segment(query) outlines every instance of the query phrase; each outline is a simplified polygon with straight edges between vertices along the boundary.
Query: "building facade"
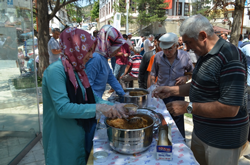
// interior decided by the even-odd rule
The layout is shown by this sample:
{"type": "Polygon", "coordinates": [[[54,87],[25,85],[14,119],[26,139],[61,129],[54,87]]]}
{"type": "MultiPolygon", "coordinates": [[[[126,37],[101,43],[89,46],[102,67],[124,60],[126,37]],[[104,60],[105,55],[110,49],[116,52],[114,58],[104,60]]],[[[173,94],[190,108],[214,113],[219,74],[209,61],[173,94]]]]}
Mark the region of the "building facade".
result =
{"type": "MultiPolygon", "coordinates": [[[[61,8],[56,14],[57,17],[64,23],[70,26],[71,23],[68,17],[66,10],[63,8],[61,8]]],[[[61,31],[65,26],[55,17],[51,19],[49,25],[49,26],[51,29],[55,28],[59,28],[61,31]]],[[[49,6],[48,11],[50,13],[52,12],[49,6]]]]}
{"type": "MultiPolygon", "coordinates": [[[[198,0],[172,0],[171,9],[166,9],[166,16],[167,16],[166,20],[163,24],[157,23],[152,24],[146,27],[142,27],[143,35],[153,34],[157,34],[169,32],[173,32],[179,35],[179,28],[182,22],[191,15],[192,11],[199,10],[201,9],[199,5],[198,8],[192,7],[192,3],[196,2],[198,0]]],[[[99,5],[99,28],[106,24],[110,23],[112,26],[112,20],[115,12],[113,7],[114,3],[118,3],[119,0],[100,0],[99,5]]],[[[232,4],[227,7],[229,14],[228,20],[225,20],[222,15],[215,20],[211,20],[211,23],[215,26],[230,30],[233,22],[233,17],[234,7],[232,4]]],[[[245,34],[250,32],[250,23],[249,19],[250,11],[250,0],[246,0],[244,13],[243,32],[241,33],[245,34]]],[[[139,25],[135,24],[129,25],[129,32],[135,34],[139,35],[139,25]]],[[[138,15],[135,7],[131,10],[135,12],[131,14],[135,22],[138,15]]],[[[125,34],[125,26],[121,25],[121,32],[125,34]]],[[[130,8],[134,2],[133,0],[129,0],[130,8]]],[[[213,5],[213,1],[206,5],[212,7],[213,5]]],[[[126,0],[123,1],[126,2],[126,0]]]]}

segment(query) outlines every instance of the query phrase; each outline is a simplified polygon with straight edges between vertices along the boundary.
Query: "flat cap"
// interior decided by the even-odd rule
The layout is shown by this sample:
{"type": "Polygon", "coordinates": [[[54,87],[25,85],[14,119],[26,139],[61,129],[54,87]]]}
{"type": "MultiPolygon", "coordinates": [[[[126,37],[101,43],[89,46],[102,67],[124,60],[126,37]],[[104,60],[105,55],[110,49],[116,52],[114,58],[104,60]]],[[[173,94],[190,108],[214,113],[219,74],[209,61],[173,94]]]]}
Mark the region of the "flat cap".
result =
{"type": "Polygon", "coordinates": [[[178,36],[175,34],[171,32],[165,34],[159,38],[160,43],[160,47],[163,49],[167,49],[171,47],[174,43],[178,43],[178,36]]]}

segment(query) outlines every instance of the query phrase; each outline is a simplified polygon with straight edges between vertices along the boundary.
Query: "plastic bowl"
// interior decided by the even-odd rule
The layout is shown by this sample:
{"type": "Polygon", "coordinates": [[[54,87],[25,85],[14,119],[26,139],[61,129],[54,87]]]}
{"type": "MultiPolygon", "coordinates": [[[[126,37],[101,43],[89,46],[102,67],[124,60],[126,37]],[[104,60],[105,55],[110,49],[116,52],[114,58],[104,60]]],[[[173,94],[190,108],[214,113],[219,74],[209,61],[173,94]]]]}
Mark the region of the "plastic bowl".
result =
{"type": "Polygon", "coordinates": [[[93,154],[94,160],[95,161],[99,163],[105,162],[106,161],[108,157],[108,153],[105,151],[98,151],[93,154]]]}
{"type": "Polygon", "coordinates": [[[133,103],[126,103],[124,106],[124,108],[128,110],[129,113],[132,113],[130,112],[135,113],[136,112],[139,107],[139,106],[133,103]]]}

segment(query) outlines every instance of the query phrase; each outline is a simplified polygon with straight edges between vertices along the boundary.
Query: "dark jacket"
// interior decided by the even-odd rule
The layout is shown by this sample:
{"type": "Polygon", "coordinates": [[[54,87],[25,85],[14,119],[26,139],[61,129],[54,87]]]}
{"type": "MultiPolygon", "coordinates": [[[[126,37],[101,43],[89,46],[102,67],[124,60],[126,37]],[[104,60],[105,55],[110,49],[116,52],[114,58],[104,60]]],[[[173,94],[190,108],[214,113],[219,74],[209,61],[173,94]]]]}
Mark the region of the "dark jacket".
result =
{"type": "Polygon", "coordinates": [[[140,65],[139,72],[138,80],[139,88],[147,89],[147,84],[148,74],[149,72],[147,70],[150,59],[153,55],[153,52],[155,51],[152,50],[144,54],[140,65]]]}

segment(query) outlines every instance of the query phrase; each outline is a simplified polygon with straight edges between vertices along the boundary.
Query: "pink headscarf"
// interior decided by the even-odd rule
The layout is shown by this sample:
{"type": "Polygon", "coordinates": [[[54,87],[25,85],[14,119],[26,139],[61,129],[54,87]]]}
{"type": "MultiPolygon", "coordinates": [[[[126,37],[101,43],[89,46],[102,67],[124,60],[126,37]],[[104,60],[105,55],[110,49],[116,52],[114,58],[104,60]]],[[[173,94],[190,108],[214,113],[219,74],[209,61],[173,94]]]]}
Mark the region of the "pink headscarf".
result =
{"type": "MultiPolygon", "coordinates": [[[[74,69],[76,71],[78,75],[80,80],[85,88],[91,87],[90,86],[89,81],[87,76],[84,70],[85,68],[83,61],[84,56],[86,55],[93,44],[96,44],[96,38],[91,35],[87,32],[83,30],[71,27],[66,29],[61,33],[59,41],[60,46],[62,51],[61,53],[61,57],[62,63],[65,69],[65,71],[68,75],[70,80],[74,86],[75,90],[78,88],[78,84],[74,73],[74,69]]],[[[86,96],[85,99],[87,99],[86,96]]]]}
{"type": "Polygon", "coordinates": [[[109,58],[112,53],[123,45],[126,41],[123,37],[121,33],[115,28],[109,25],[104,25],[100,30],[97,36],[97,44],[95,52],[96,52],[107,58],[109,58]]]}

